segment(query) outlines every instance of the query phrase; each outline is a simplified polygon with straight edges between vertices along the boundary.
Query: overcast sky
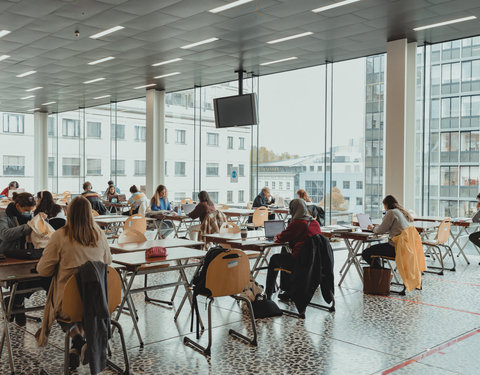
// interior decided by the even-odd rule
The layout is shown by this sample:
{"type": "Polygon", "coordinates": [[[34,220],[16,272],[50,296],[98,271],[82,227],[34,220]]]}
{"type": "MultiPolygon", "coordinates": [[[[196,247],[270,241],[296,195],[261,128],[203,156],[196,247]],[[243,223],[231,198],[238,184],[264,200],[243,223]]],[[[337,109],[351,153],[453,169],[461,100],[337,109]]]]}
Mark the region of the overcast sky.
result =
{"type": "MultiPolygon", "coordinates": [[[[264,146],[278,153],[285,152],[302,155],[321,152],[324,146],[325,100],[325,66],[315,67],[261,77],[259,85],[259,114],[260,146],[264,146]]],[[[334,74],[333,141],[334,145],[346,145],[349,139],[363,137],[364,133],[365,91],[365,58],[334,64],[334,74]]]]}

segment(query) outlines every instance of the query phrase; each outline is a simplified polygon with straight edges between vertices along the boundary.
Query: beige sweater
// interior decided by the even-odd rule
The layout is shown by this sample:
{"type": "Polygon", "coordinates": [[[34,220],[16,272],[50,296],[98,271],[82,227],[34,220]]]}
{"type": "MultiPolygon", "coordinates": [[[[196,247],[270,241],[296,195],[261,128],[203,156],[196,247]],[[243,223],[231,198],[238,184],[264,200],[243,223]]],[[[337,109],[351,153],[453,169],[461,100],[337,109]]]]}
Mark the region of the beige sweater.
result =
{"type": "Polygon", "coordinates": [[[40,346],[46,345],[50,329],[57,316],[61,316],[63,295],[65,285],[69,278],[78,270],[76,269],[88,261],[101,261],[107,264],[111,263],[112,259],[108,242],[105,233],[98,228],[99,240],[95,247],[86,247],[81,245],[77,242],[71,242],[63,229],[56,231],[52,236],[42,255],[37,266],[37,270],[40,275],[46,277],[52,277],[52,280],[45,307],[42,327],[37,334],[37,341],[40,346]]]}
{"type": "Polygon", "coordinates": [[[399,209],[389,209],[386,213],[380,225],[374,228],[374,233],[381,234],[389,233],[389,244],[394,246],[392,239],[394,237],[401,234],[402,231],[412,224],[410,223],[399,209]]]}

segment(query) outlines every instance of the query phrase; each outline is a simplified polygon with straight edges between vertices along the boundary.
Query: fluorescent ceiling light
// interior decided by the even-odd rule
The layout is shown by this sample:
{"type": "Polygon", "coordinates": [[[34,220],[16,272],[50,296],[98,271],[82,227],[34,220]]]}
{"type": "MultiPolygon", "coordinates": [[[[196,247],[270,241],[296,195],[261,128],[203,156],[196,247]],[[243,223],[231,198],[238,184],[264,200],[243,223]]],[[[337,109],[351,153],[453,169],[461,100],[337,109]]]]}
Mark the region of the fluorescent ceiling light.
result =
{"type": "Polygon", "coordinates": [[[17,75],[16,77],[20,78],[31,75],[36,73],[36,71],[35,71],[31,70],[33,71],[28,71],[24,73],[17,75]]]}
{"type": "Polygon", "coordinates": [[[98,33],[90,36],[90,38],[95,39],[97,39],[104,36],[123,29],[125,28],[122,26],[116,26],[98,33]]]}
{"type": "Polygon", "coordinates": [[[94,65],[111,60],[115,59],[115,57],[110,56],[108,57],[107,57],[94,61],[88,63],[88,65],[94,65]]]}
{"type": "Polygon", "coordinates": [[[184,60],[181,58],[176,58],[174,59],[169,60],[161,62],[159,62],[151,65],[153,66],[156,67],[154,66],[159,66],[167,64],[176,62],[184,60]]]}
{"type": "Polygon", "coordinates": [[[290,58],[286,58],[278,60],[262,63],[259,65],[264,66],[279,63],[292,60],[296,60],[298,58],[296,57],[288,57],[290,58]]]}
{"type": "Polygon", "coordinates": [[[110,97],[111,95],[109,94],[107,95],[105,95],[93,98],[95,100],[106,98],[110,97]]]}
{"type": "Polygon", "coordinates": [[[5,36],[11,33],[10,31],[6,30],[0,30],[0,38],[5,36]]]}
{"type": "Polygon", "coordinates": [[[54,101],[51,102],[49,102],[41,104],[42,106],[46,106],[57,103],[54,101]]]}
{"type": "Polygon", "coordinates": [[[465,17],[451,20],[433,24],[415,28],[412,30],[417,31],[433,28],[443,26],[456,23],[472,20],[476,19],[478,17],[474,16],[467,16],[469,17],[465,17]]]}
{"type": "Polygon", "coordinates": [[[201,45],[213,42],[219,40],[218,38],[214,37],[205,40],[190,44],[180,47],[183,49],[187,49],[195,47],[201,45]]]}
{"type": "Polygon", "coordinates": [[[27,96],[20,99],[24,100],[29,99],[31,98],[34,98],[35,96],[36,95],[31,95],[29,96],[27,96]]]}
{"type": "Polygon", "coordinates": [[[0,55],[0,61],[6,60],[7,59],[11,57],[8,55],[0,55]]]}
{"type": "Polygon", "coordinates": [[[237,0],[222,6],[209,10],[209,12],[213,13],[217,13],[236,7],[252,1],[254,0],[237,0]]]}
{"type": "Polygon", "coordinates": [[[151,84],[149,84],[135,87],[134,89],[140,89],[150,87],[156,86],[158,84],[153,83],[151,84]]]}
{"type": "Polygon", "coordinates": [[[270,41],[266,42],[269,44],[274,44],[302,37],[311,35],[314,33],[312,32],[304,32],[306,33],[302,33],[286,37],[270,41]]]}
{"type": "Polygon", "coordinates": [[[88,84],[98,82],[106,79],[104,78],[95,78],[97,79],[93,79],[88,81],[83,82],[84,84],[88,84]]]}
{"type": "Polygon", "coordinates": [[[176,75],[181,74],[180,72],[172,72],[174,73],[170,73],[154,77],[154,79],[159,79],[168,77],[176,75]]]}
{"type": "Polygon", "coordinates": [[[30,92],[38,90],[44,88],[42,87],[35,87],[33,88],[27,89],[24,91],[30,92]]]}
{"type": "Polygon", "coordinates": [[[40,110],[40,108],[35,108],[27,110],[30,112],[34,112],[35,111],[40,110]]]}
{"type": "Polygon", "coordinates": [[[345,1],[340,1],[335,3],[312,10],[312,12],[317,13],[325,11],[336,8],[338,7],[348,5],[359,1],[361,0],[343,0],[345,1]]]}

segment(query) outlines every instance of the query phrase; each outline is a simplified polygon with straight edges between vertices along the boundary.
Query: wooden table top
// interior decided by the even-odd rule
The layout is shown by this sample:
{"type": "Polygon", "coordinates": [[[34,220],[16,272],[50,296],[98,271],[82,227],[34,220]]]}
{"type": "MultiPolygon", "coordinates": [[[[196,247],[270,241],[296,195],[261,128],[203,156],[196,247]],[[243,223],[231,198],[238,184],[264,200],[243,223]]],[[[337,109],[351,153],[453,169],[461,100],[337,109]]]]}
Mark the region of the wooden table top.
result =
{"type": "MultiPolygon", "coordinates": [[[[471,218],[451,218],[451,224],[455,226],[459,226],[468,227],[473,224],[471,218]]],[[[420,216],[414,218],[415,222],[417,221],[434,222],[441,222],[446,219],[446,217],[432,216],[420,216]]]]}
{"type": "Polygon", "coordinates": [[[230,208],[228,209],[220,209],[219,211],[223,212],[226,216],[249,216],[254,214],[255,210],[250,209],[230,208]]]}
{"type": "Polygon", "coordinates": [[[277,243],[263,239],[252,238],[248,238],[243,241],[241,239],[231,240],[226,243],[230,244],[233,247],[245,250],[263,251],[268,248],[273,247],[285,246],[285,243],[277,243]]]}
{"type": "Polygon", "coordinates": [[[31,270],[35,268],[35,266],[38,262],[38,260],[22,260],[7,258],[7,260],[0,263],[0,282],[19,281],[33,279],[41,277],[36,273],[32,273],[31,270]]]}
{"type": "Polygon", "coordinates": [[[186,239],[176,238],[167,238],[169,239],[155,240],[151,240],[140,243],[133,243],[121,244],[115,243],[110,245],[110,247],[112,254],[127,253],[140,251],[144,251],[152,247],[163,247],[167,248],[186,247],[199,247],[204,245],[204,243],[199,241],[195,241],[186,239]]]}
{"type": "Polygon", "coordinates": [[[147,258],[146,257],[144,252],[133,252],[118,254],[114,254],[112,257],[114,263],[126,266],[135,267],[147,264],[169,262],[194,258],[200,259],[205,257],[207,251],[200,250],[184,247],[177,247],[173,248],[168,248],[166,257],[147,258]]]}
{"type": "MultiPolygon", "coordinates": [[[[211,242],[215,242],[220,241],[225,242],[233,240],[241,240],[241,233],[217,233],[213,234],[206,234],[202,236],[208,241],[211,242]]],[[[253,231],[247,231],[247,238],[253,239],[257,238],[258,239],[264,238],[265,235],[263,230],[255,230],[253,231]]]]}

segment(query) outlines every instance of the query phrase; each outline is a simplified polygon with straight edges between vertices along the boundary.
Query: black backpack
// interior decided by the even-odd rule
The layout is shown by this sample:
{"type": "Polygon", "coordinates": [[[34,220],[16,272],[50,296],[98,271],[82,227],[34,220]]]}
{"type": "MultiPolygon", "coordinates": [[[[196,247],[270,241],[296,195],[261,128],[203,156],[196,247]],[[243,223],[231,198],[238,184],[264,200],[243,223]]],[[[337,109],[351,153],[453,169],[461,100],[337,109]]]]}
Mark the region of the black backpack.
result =
{"type": "Polygon", "coordinates": [[[201,265],[197,271],[192,279],[193,291],[192,305],[191,324],[191,332],[193,332],[193,328],[194,314],[197,319],[196,325],[197,335],[197,339],[199,339],[199,313],[198,309],[197,296],[200,295],[211,296],[211,291],[205,286],[208,267],[211,262],[218,256],[229,251],[220,246],[216,246],[209,249],[206,254],[201,265]]]}

